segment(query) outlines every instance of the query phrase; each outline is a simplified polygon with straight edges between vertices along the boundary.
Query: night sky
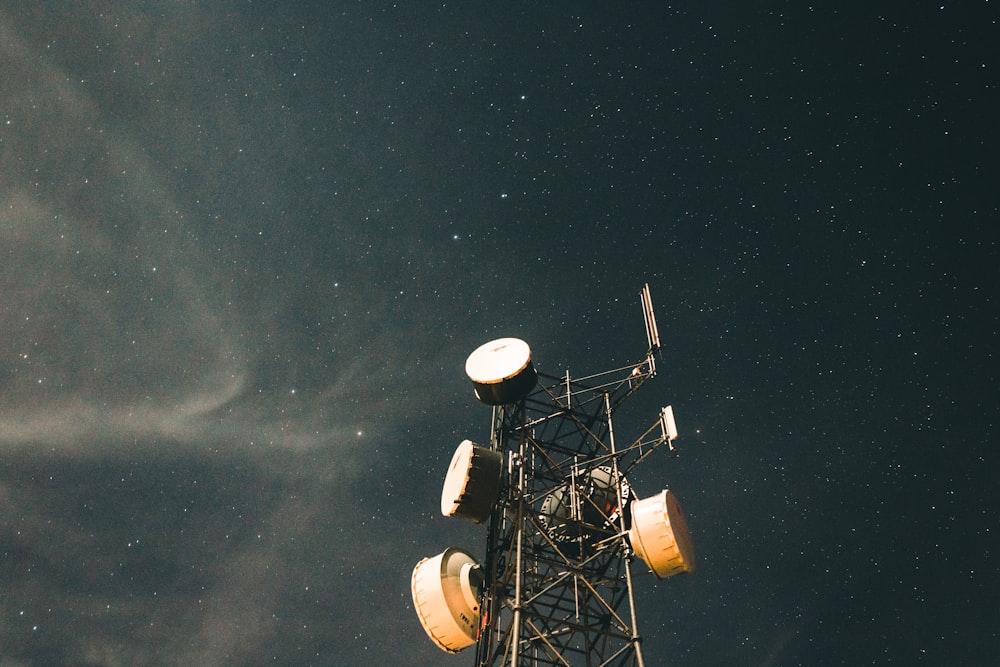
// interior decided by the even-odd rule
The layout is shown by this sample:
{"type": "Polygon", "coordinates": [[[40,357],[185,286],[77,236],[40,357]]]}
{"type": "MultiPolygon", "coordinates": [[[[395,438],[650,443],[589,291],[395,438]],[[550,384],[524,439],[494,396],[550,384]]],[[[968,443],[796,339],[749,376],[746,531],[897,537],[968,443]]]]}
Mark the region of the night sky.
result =
{"type": "Polygon", "coordinates": [[[449,657],[427,639],[412,608],[409,574],[418,560],[454,545],[482,553],[485,528],[439,516],[440,487],[453,451],[462,438],[488,442],[491,410],[474,399],[463,362],[481,342],[507,335],[527,340],[539,371],[583,376],[640,360],[647,350],[638,292],[649,282],[664,348],[656,376],[615,415],[618,440],[637,438],[672,403],[679,427],[678,456],[656,455],[629,477],[641,498],[670,487],[685,508],[698,556],[698,571],[662,581],[637,576],[639,623],[647,665],[988,665],[1000,651],[1000,522],[997,454],[999,147],[997,2],[828,3],[768,2],[685,3],[105,1],[0,2],[0,666],[472,665],[473,651],[449,657]]]}

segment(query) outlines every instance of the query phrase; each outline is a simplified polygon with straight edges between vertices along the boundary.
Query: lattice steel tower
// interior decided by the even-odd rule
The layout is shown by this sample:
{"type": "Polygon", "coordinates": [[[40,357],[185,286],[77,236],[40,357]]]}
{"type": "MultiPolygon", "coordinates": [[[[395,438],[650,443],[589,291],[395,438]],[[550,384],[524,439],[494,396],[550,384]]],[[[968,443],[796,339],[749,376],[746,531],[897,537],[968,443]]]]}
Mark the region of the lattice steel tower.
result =
{"type": "Polygon", "coordinates": [[[455,452],[442,489],[441,513],[488,524],[487,550],[481,565],[470,552],[454,547],[416,564],[411,581],[415,609],[427,634],[443,650],[454,653],[475,643],[476,667],[597,666],[645,666],[634,602],[632,568],[637,556],[659,578],[693,570],[695,553],[679,504],[668,489],[640,501],[628,481],[630,471],[665,444],[672,451],[677,434],[672,408],[666,406],[648,429],[625,447],[617,444],[612,417],[617,407],[655,375],[659,338],[647,284],[641,296],[648,343],[647,355],[635,364],[581,378],[551,376],[535,371],[527,343],[509,337],[481,345],[468,359],[465,367],[480,400],[494,408],[489,446],[463,441],[455,452]]]}

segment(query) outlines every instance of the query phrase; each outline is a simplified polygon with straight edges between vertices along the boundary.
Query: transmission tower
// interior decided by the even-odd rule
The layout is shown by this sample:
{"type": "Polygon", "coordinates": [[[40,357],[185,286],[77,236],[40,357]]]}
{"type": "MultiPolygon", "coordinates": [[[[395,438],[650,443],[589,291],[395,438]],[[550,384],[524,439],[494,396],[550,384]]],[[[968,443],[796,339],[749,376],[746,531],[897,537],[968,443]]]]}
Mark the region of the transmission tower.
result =
{"type": "Polygon", "coordinates": [[[686,522],[674,495],[668,489],[640,501],[628,480],[629,472],[664,446],[672,451],[678,434],[671,406],[665,407],[645,432],[625,446],[617,444],[612,417],[616,409],[656,374],[656,358],[660,346],[648,284],[640,294],[648,342],[647,354],[635,364],[580,378],[552,376],[534,370],[528,344],[513,337],[482,344],[468,359],[465,368],[480,401],[493,407],[489,446],[463,441],[454,454],[442,489],[441,514],[488,524],[486,554],[481,564],[467,551],[454,547],[417,564],[410,579],[415,609],[428,636],[444,651],[456,652],[475,644],[476,667],[604,666],[645,667],[634,599],[632,567],[639,560],[660,579],[694,569],[694,553],[686,522]]]}

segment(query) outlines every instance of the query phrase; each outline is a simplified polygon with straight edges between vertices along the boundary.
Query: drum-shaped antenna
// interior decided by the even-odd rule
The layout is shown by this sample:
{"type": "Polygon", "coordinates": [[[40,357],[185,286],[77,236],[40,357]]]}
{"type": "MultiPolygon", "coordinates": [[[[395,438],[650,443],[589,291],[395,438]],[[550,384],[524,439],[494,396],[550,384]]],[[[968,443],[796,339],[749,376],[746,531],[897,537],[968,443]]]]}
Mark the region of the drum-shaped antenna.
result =
{"type": "Polygon", "coordinates": [[[454,653],[476,642],[480,631],[480,601],[483,579],[480,567],[469,553],[457,547],[451,547],[436,556],[421,560],[414,568],[411,579],[411,590],[415,609],[425,631],[434,643],[444,651],[454,653]]]}
{"type": "Polygon", "coordinates": [[[489,405],[503,405],[516,402],[529,393],[536,383],[537,374],[532,365],[530,348],[525,341],[515,338],[501,338],[481,345],[467,359],[465,367],[466,373],[473,383],[477,399],[489,405]]]}
{"type": "Polygon", "coordinates": [[[662,579],[684,572],[694,571],[695,563],[693,544],[684,515],[674,495],[668,490],[664,490],[658,495],[632,503],[632,522],[628,535],[632,548],[656,576],[662,579]]]}
{"type": "Polygon", "coordinates": [[[618,490],[615,485],[611,468],[603,465],[579,476],[575,487],[569,482],[558,487],[545,496],[540,509],[540,519],[552,538],[558,540],[567,540],[592,533],[595,527],[609,527],[609,519],[613,522],[618,515],[618,490]]]}
{"type": "Polygon", "coordinates": [[[499,494],[502,478],[503,458],[500,453],[477,445],[468,440],[464,440],[455,451],[444,482],[441,499],[441,511],[444,516],[455,516],[467,519],[477,523],[482,523],[490,516],[499,494]]]}

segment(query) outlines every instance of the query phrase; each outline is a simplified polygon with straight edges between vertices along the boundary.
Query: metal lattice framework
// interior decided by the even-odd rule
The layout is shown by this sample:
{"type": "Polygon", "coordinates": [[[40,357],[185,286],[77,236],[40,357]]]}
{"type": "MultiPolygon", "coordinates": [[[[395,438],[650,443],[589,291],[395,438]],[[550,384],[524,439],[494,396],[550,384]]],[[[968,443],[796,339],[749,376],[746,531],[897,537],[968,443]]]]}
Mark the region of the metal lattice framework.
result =
{"type": "Polygon", "coordinates": [[[493,407],[489,447],[465,440],[456,448],[442,487],[441,514],[489,525],[485,561],[456,546],[418,562],[411,573],[411,591],[415,612],[429,638],[442,650],[452,653],[476,645],[476,667],[645,667],[635,606],[631,565],[639,559],[660,579],[694,569],[694,552],[683,514],[670,490],[639,500],[627,480],[634,468],[665,444],[672,450],[677,431],[671,406],[662,409],[658,420],[626,447],[617,445],[612,417],[620,405],[655,375],[659,339],[647,284],[641,296],[648,344],[647,353],[638,363],[582,378],[558,377],[536,372],[527,343],[517,338],[501,338],[482,344],[466,360],[466,371],[480,401],[493,407]]]}
{"type": "Polygon", "coordinates": [[[501,497],[490,518],[484,572],[482,628],[476,647],[476,667],[597,666],[644,666],[634,602],[630,564],[635,558],[626,536],[630,514],[627,506],[635,497],[627,481],[628,472],[663,444],[671,444],[666,407],[658,421],[625,448],[616,444],[612,416],[617,407],[656,374],[655,359],[659,344],[646,287],[642,297],[650,346],[646,357],[637,364],[578,379],[538,374],[538,384],[526,397],[514,404],[494,407],[490,449],[504,454],[506,479],[501,497]]]}

